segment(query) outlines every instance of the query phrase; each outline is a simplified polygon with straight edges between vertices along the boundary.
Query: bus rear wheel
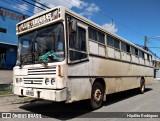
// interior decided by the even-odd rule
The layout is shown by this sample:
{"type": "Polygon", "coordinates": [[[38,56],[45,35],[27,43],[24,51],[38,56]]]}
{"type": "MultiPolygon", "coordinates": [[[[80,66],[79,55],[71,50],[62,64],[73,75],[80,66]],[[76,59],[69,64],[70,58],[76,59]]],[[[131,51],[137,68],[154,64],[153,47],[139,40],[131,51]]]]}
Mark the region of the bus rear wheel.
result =
{"type": "Polygon", "coordinates": [[[92,87],[91,97],[90,101],[90,105],[93,110],[100,108],[102,104],[104,96],[104,90],[102,84],[99,82],[95,82],[92,87]]]}
{"type": "Polygon", "coordinates": [[[145,80],[143,79],[141,79],[140,84],[140,93],[143,94],[145,90],[145,80]]]}

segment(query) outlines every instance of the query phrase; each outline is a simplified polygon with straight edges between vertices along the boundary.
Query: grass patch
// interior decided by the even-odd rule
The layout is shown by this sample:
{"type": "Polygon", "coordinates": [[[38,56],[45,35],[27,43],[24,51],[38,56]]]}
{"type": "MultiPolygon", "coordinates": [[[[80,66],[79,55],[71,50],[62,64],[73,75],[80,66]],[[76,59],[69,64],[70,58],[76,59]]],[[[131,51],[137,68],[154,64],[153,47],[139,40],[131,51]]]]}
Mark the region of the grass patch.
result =
{"type": "Polygon", "coordinates": [[[0,95],[14,94],[13,93],[12,91],[0,91],[0,95]]]}

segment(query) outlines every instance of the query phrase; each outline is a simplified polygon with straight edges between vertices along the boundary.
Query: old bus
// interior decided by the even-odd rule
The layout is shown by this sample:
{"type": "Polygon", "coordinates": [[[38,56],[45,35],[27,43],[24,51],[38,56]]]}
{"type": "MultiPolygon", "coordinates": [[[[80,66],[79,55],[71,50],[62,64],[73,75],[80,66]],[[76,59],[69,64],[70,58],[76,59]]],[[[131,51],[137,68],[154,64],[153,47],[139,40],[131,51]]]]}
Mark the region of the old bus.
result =
{"type": "Polygon", "coordinates": [[[76,101],[88,99],[92,108],[96,109],[100,107],[106,95],[135,88],[139,88],[142,94],[144,92],[145,86],[151,83],[153,77],[152,56],[149,52],[117,35],[109,32],[93,22],[70,10],[64,7],[59,6],[28,18],[17,24],[16,31],[19,38],[18,47],[18,53],[16,66],[14,67],[13,80],[13,86],[14,94],[21,96],[25,96],[49,100],[58,102],[62,101],[69,103],[76,101]]]}

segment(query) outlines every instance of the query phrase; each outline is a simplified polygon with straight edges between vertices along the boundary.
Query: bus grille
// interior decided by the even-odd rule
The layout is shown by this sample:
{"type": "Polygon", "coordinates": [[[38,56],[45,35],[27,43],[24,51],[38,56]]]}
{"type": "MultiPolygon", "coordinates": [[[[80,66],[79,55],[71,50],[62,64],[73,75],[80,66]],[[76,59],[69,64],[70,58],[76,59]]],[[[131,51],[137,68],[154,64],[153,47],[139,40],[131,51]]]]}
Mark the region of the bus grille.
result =
{"type": "Polygon", "coordinates": [[[43,81],[43,78],[23,78],[24,85],[25,84],[37,84],[42,85],[43,81]]]}
{"type": "Polygon", "coordinates": [[[28,69],[28,75],[56,75],[56,66],[48,68],[40,68],[32,69],[28,69]]]}

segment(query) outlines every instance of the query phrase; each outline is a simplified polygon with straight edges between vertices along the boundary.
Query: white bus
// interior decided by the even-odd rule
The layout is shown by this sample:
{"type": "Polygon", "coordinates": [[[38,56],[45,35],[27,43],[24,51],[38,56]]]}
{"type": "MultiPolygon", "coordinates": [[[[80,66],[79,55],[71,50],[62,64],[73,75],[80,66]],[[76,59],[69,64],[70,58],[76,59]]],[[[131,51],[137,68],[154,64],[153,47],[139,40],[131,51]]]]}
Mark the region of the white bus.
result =
{"type": "Polygon", "coordinates": [[[18,37],[19,37],[17,62],[14,68],[13,79],[13,86],[14,94],[21,96],[25,96],[49,100],[59,102],[63,101],[66,103],[70,103],[76,101],[89,99],[90,105],[94,110],[101,107],[106,95],[135,88],[139,88],[142,94],[143,93],[146,85],[151,84],[153,77],[152,55],[147,51],[117,35],[109,32],[93,22],[70,10],[64,7],[59,6],[28,18],[17,24],[16,29],[18,37]]]}

